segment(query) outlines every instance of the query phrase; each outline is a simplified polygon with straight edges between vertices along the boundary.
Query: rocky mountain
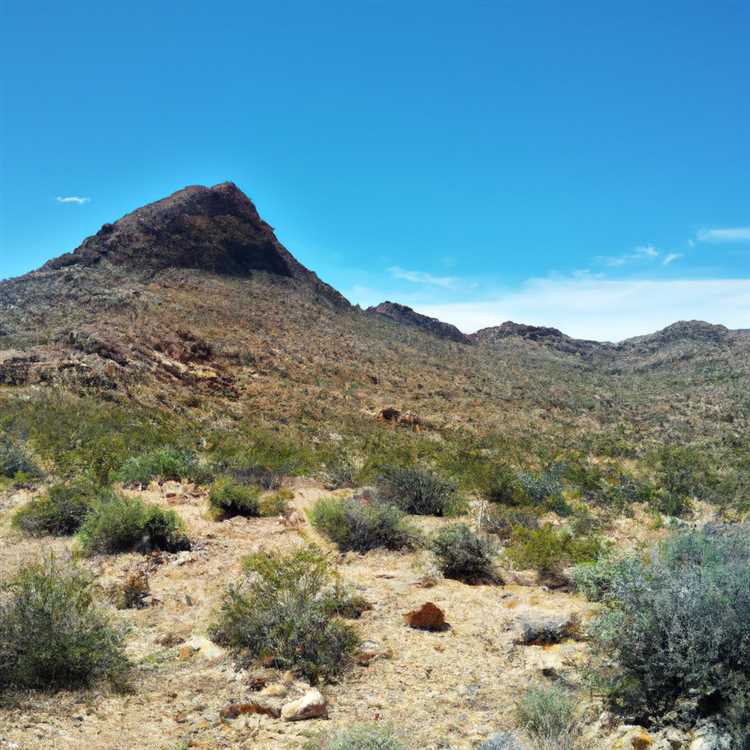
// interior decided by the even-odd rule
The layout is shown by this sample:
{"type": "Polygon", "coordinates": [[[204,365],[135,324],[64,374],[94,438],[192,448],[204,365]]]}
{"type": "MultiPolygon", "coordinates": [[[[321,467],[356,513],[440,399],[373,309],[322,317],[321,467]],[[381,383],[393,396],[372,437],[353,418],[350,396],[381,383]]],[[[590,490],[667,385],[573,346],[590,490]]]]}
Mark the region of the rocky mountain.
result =
{"type": "Polygon", "coordinates": [[[499,342],[509,338],[515,338],[544,345],[564,353],[580,355],[590,355],[595,352],[601,352],[612,348],[610,344],[595,341],[575,339],[552,327],[543,327],[521,324],[510,321],[506,321],[499,326],[485,328],[470,335],[470,339],[475,343],[490,346],[497,346],[499,342]]]}
{"type": "Polygon", "coordinates": [[[419,329],[437,337],[465,344],[472,344],[471,339],[460,331],[457,327],[434,318],[418,313],[408,306],[393,302],[385,301],[376,306],[367,308],[366,313],[373,315],[380,315],[402,325],[411,326],[419,329]]]}

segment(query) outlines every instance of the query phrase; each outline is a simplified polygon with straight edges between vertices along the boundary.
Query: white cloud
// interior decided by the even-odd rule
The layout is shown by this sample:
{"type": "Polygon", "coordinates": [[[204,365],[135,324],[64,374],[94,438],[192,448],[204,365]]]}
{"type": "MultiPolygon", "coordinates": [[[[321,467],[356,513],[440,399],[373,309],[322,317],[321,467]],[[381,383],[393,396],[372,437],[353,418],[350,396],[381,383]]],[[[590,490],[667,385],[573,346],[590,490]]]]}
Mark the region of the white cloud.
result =
{"type": "Polygon", "coordinates": [[[63,204],[73,204],[80,205],[88,203],[92,200],[88,197],[76,196],[57,196],[56,201],[63,204]]]}
{"type": "Polygon", "coordinates": [[[617,256],[597,256],[596,261],[610,267],[620,267],[635,262],[651,260],[660,256],[659,251],[652,245],[637,246],[632,252],[617,256]]]}
{"type": "Polygon", "coordinates": [[[591,277],[529,279],[520,289],[505,291],[487,299],[452,303],[414,304],[417,311],[457,325],[462,331],[470,332],[508,320],[530,324],[554,326],[575,337],[614,341],[656,331],[678,320],[701,319],[735,328],[750,328],[750,279],[660,280],[609,280],[591,277]]]}
{"type": "Polygon", "coordinates": [[[715,244],[750,242],[750,227],[736,227],[734,228],[725,228],[701,229],[697,234],[697,241],[715,244]]]}
{"type": "Polygon", "coordinates": [[[408,281],[417,284],[423,284],[437,286],[444,288],[451,288],[457,285],[460,280],[455,277],[443,277],[435,276],[427,272],[406,270],[397,266],[393,266],[387,269],[391,275],[396,279],[408,281]]]}
{"type": "Polygon", "coordinates": [[[683,257],[683,254],[679,253],[669,253],[663,258],[662,263],[663,266],[667,266],[678,259],[683,257]]]}

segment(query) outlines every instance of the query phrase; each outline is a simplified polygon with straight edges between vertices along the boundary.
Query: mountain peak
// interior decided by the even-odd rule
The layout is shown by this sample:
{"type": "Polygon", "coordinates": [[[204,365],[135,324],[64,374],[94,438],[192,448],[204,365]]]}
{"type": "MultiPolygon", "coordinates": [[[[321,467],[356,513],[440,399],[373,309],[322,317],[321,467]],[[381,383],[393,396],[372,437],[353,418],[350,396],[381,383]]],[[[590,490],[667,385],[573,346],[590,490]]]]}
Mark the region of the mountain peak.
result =
{"type": "Polygon", "coordinates": [[[346,303],[342,296],[319,280],[316,275],[300,264],[277,239],[271,226],[262,220],[254,204],[233,182],[224,182],[211,187],[196,185],[186,187],[164,198],[134,210],[113,223],[104,224],[96,234],[88,238],[75,250],[48,262],[41,270],[50,271],[75,265],[94,266],[104,262],[138,272],[155,272],[171,268],[196,269],[227,276],[246,276],[259,271],[312,283],[338,304],[346,303]]]}
{"type": "Polygon", "coordinates": [[[437,337],[461,343],[470,344],[471,340],[456,327],[452,325],[431,317],[420,314],[408,306],[389,301],[385,301],[376,306],[367,308],[366,314],[379,315],[390,319],[397,323],[421,329],[437,337]]]}

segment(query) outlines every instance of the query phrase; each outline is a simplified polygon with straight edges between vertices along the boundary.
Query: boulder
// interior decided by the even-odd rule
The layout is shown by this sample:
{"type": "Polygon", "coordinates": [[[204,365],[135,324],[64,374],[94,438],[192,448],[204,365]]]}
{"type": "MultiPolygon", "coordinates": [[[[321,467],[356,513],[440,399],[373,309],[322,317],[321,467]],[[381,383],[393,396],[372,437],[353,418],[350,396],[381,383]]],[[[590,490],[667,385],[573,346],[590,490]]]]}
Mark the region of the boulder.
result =
{"type": "Polygon", "coordinates": [[[642,727],[634,726],[622,726],[610,742],[608,746],[608,750],[649,750],[653,748],[655,739],[642,727]]]}
{"type": "Polygon", "coordinates": [[[316,689],[311,689],[300,698],[284,705],[281,710],[281,717],[286,721],[296,721],[327,717],[327,703],[325,697],[316,689]]]}
{"type": "Polygon", "coordinates": [[[706,724],[697,730],[694,734],[693,738],[688,747],[688,750],[734,750],[735,746],[731,737],[712,724],[706,724]]]}
{"type": "Polygon", "coordinates": [[[444,628],[446,624],[445,617],[445,612],[432,602],[426,602],[419,608],[408,612],[404,614],[404,620],[409,627],[417,629],[430,630],[440,630],[444,628]]]}
{"type": "Polygon", "coordinates": [[[524,744],[523,746],[516,736],[508,732],[499,732],[481,744],[478,750],[525,750],[524,744]]]}
{"type": "Polygon", "coordinates": [[[557,643],[567,638],[573,637],[576,633],[578,623],[576,617],[570,613],[559,613],[530,611],[519,614],[515,622],[515,643],[526,645],[545,645],[557,643]]]}

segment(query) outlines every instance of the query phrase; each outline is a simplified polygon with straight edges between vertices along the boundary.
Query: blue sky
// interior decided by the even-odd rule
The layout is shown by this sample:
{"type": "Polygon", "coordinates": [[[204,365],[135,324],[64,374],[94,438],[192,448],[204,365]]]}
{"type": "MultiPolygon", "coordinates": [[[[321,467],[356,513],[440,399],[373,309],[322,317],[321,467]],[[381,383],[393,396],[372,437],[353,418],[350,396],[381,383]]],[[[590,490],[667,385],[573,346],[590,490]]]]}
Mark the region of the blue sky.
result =
{"type": "Polygon", "coordinates": [[[614,340],[655,330],[677,319],[698,318],[750,328],[750,5],[745,2],[356,2],[92,3],[3,2],[0,25],[2,88],[0,211],[0,278],[21,274],[74,247],[101,224],[186,185],[234,181],[247,193],[293,254],[354,301],[365,305],[392,298],[471,330],[508,319],[557,326],[577,336],[614,340]]]}

